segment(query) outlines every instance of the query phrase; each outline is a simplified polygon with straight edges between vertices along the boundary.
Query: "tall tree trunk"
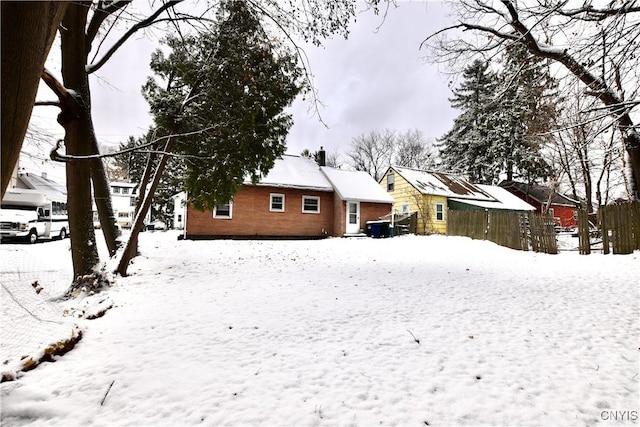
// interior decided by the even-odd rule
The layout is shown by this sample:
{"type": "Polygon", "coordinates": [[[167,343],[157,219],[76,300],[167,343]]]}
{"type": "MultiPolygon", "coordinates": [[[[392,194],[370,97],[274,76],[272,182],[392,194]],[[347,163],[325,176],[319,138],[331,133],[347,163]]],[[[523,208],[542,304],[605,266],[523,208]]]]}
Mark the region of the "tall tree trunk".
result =
{"type": "MultiPolygon", "coordinates": [[[[64,110],[59,117],[59,121],[65,129],[65,143],[67,155],[86,155],[93,154],[88,141],[95,137],[91,120],[90,97],[88,78],[85,68],[87,55],[85,45],[85,27],[89,4],[72,3],[68,8],[63,19],[61,32],[62,52],[62,72],[65,89],[71,90],[77,107],[74,111],[64,110]]],[[[91,161],[72,161],[67,164],[66,171],[68,198],[67,205],[69,213],[69,220],[74,277],[91,274],[99,261],[93,222],[91,191],[91,161]]]]}
{"type": "MultiPolygon", "coordinates": [[[[144,218],[151,207],[153,196],[158,186],[167,162],[169,159],[169,154],[163,154],[160,159],[155,171],[149,190],[144,193],[139,193],[142,201],[139,205],[136,215],[135,221],[132,227],[131,235],[123,252],[116,271],[122,276],[126,276],[130,261],[136,256],[138,244],[138,236],[144,225],[144,218]]],[[[166,153],[170,152],[174,139],[170,137],[165,146],[163,151],[166,153]]],[[[150,161],[147,166],[151,165],[154,162],[150,161]]]]}
{"type": "MultiPolygon", "coordinates": [[[[91,103],[90,90],[86,65],[89,46],[86,39],[85,26],[90,3],[81,4],[73,3],[63,21],[74,27],[69,27],[65,25],[62,49],[63,53],[63,77],[65,88],[74,90],[83,106],[80,110],[78,120],[80,124],[77,130],[65,136],[65,142],[68,154],[98,154],[99,151],[91,115],[91,103]]],[[[110,256],[115,255],[117,248],[117,231],[115,214],[112,207],[110,190],[102,160],[98,159],[87,161],[72,161],[74,169],[88,169],[90,178],[88,185],[90,192],[92,180],[94,198],[102,230],[110,256]],[[76,163],[87,163],[81,166],[76,163]]],[[[93,213],[89,202],[80,214],[84,225],[87,214],[91,216],[91,234],[96,234],[93,230],[93,213]]],[[[74,235],[72,224],[70,222],[71,235],[74,235]]],[[[86,185],[75,181],[72,185],[86,185]]],[[[95,238],[91,238],[93,245],[95,251],[95,238]]],[[[88,268],[84,264],[83,269],[88,268]]],[[[86,248],[81,251],[86,252],[86,248]]]]}
{"type": "Polygon", "coordinates": [[[17,163],[35,99],[44,64],[65,10],[69,2],[52,1],[24,2],[2,1],[1,6],[1,80],[2,94],[1,109],[2,113],[1,134],[1,193],[3,197],[8,186],[14,169],[17,163]]]}
{"type": "MultiPolygon", "coordinates": [[[[94,198],[102,230],[108,250],[110,256],[114,256],[117,250],[119,245],[117,240],[118,234],[115,215],[113,209],[109,183],[107,179],[103,161],[100,159],[95,159],[91,161],[91,176],[93,184],[94,198]]],[[[95,137],[95,133],[92,131],[91,151],[95,153],[99,151],[95,137]]]]}
{"type": "Polygon", "coordinates": [[[576,129],[576,152],[580,162],[585,194],[587,213],[593,213],[592,198],[592,193],[593,189],[588,145],[587,138],[587,133],[583,125],[576,129]]]}
{"type": "Polygon", "coordinates": [[[626,150],[629,156],[632,179],[632,198],[635,200],[640,200],[640,134],[636,131],[632,131],[626,135],[623,139],[626,150]]]}
{"type": "MultiPolygon", "coordinates": [[[[148,154],[148,155],[143,174],[138,187],[138,199],[135,208],[135,218],[137,218],[138,214],[142,209],[146,198],[147,188],[153,175],[153,166],[158,156],[158,155],[152,152],[148,154]]],[[[139,253],[137,234],[131,248],[127,245],[125,252],[129,258],[128,262],[139,253]]],[[[158,150],[157,143],[153,147],[154,150],[158,150]]],[[[146,216],[146,211],[142,216],[142,221],[146,216]]],[[[126,267],[124,267],[125,275],[126,273],[126,267]]],[[[143,223],[142,227],[144,227],[143,223]]]]}

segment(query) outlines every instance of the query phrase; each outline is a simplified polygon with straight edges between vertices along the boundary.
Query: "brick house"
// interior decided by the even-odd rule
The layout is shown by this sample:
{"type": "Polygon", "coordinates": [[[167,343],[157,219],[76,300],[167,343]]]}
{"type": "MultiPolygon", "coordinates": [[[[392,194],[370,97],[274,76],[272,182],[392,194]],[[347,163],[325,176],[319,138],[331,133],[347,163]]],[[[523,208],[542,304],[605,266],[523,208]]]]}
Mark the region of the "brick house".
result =
{"type": "Polygon", "coordinates": [[[367,221],[378,219],[391,211],[393,200],[366,172],[346,171],[319,165],[313,160],[305,157],[284,155],[276,161],[272,170],[255,185],[248,180],[229,203],[213,207],[213,211],[198,211],[187,204],[185,211],[185,237],[193,239],[216,238],[321,238],[329,236],[360,235],[365,228],[367,221]]]}
{"type": "Polygon", "coordinates": [[[536,212],[544,214],[549,213],[553,216],[558,227],[569,229],[577,227],[577,214],[580,202],[566,195],[553,191],[551,187],[512,181],[503,181],[498,185],[528,203],[535,207],[536,212]]]}

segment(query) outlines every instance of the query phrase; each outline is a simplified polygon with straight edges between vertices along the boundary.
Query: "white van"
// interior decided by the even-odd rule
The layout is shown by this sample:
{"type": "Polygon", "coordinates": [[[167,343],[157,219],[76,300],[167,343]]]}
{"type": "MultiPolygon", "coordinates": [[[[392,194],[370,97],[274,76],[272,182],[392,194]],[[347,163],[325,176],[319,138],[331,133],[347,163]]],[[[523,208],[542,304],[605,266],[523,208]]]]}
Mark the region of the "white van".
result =
{"type": "Polygon", "coordinates": [[[68,216],[66,206],[66,200],[55,200],[51,197],[35,189],[8,189],[2,201],[0,212],[0,235],[3,240],[21,240],[33,243],[42,238],[56,238],[65,239],[69,234],[68,216]]]}

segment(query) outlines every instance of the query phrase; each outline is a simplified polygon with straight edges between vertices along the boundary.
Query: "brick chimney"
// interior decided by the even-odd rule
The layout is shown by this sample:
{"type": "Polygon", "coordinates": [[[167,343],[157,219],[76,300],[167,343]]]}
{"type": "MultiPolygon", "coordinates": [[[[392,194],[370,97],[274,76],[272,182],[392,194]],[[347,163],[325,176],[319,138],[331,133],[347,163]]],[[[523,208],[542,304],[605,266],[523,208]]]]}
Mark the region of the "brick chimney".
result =
{"type": "Polygon", "coordinates": [[[326,166],[326,153],[322,146],[321,146],[319,151],[317,153],[317,161],[320,167],[321,166],[326,166]]]}

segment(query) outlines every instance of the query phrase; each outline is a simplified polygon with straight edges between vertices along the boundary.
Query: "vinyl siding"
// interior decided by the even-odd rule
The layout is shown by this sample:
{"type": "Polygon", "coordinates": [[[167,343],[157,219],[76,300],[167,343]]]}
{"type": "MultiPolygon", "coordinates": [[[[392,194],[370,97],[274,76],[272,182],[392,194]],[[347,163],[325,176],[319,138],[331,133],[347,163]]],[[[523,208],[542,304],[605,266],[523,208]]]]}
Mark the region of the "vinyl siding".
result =
{"type": "Polygon", "coordinates": [[[409,204],[409,212],[418,212],[417,225],[417,234],[446,234],[447,224],[447,198],[443,196],[423,195],[404,179],[401,175],[389,169],[379,184],[387,191],[387,174],[394,172],[394,190],[388,192],[395,200],[394,208],[397,212],[401,211],[402,205],[409,204]],[[443,204],[444,212],[444,221],[436,221],[436,206],[437,202],[443,204]]]}

